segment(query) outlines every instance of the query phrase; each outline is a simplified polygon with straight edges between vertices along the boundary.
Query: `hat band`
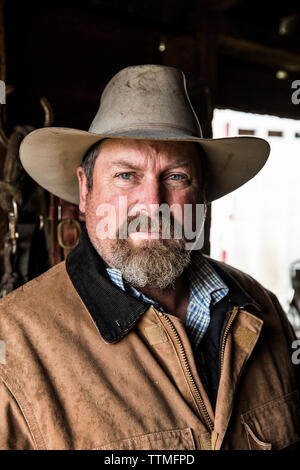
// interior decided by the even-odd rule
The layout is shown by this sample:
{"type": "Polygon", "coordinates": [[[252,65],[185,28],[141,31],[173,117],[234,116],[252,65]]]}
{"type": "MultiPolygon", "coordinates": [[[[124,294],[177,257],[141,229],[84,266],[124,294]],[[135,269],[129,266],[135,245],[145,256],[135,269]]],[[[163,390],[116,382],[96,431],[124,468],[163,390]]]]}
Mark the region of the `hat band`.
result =
{"type": "MultiPolygon", "coordinates": [[[[120,132],[128,131],[132,130],[153,129],[177,130],[183,132],[187,133],[188,135],[193,136],[194,135],[192,131],[191,130],[184,127],[165,123],[154,124],[148,123],[150,124],[142,124],[142,126],[139,122],[138,124],[133,124],[133,125],[120,128],[101,131],[102,134],[114,134],[120,132]]],[[[92,129],[90,129],[90,132],[96,132],[92,129]]]]}

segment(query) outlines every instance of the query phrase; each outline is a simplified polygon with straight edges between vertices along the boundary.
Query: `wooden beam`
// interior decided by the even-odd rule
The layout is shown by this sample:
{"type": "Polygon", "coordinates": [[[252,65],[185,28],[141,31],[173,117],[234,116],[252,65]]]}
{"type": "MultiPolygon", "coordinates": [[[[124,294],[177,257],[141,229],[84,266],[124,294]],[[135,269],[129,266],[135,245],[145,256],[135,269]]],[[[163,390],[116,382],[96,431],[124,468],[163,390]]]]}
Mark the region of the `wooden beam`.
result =
{"type": "Polygon", "coordinates": [[[177,36],[164,35],[165,44],[166,48],[162,56],[162,64],[177,67],[185,71],[188,77],[191,92],[197,94],[197,87],[206,86],[214,90],[216,83],[216,76],[217,68],[216,64],[217,56],[216,57],[218,30],[218,23],[215,19],[215,15],[210,12],[205,12],[197,22],[197,32],[193,34],[189,34],[177,36]]]}
{"type": "Polygon", "coordinates": [[[213,11],[221,13],[224,12],[229,9],[240,3],[245,0],[204,0],[199,3],[199,7],[202,8],[206,8],[213,11]]]}
{"type": "Polygon", "coordinates": [[[5,41],[5,25],[4,14],[5,0],[0,0],[0,80],[6,81],[6,60],[5,41]]]}
{"type": "MultiPolygon", "coordinates": [[[[6,66],[5,43],[5,38],[4,5],[4,0],[0,0],[0,80],[3,80],[5,83],[6,75],[6,66]]],[[[0,207],[0,279],[4,272],[4,267],[3,252],[5,235],[7,231],[7,215],[0,207]]],[[[3,177],[4,160],[6,153],[6,148],[0,144],[0,181],[3,177]]],[[[3,114],[5,115],[5,108],[4,110],[3,114]]],[[[0,106],[4,106],[2,103],[0,106]]]]}
{"type": "Polygon", "coordinates": [[[218,51],[225,55],[234,56],[249,61],[279,68],[292,72],[300,72],[300,55],[281,49],[268,47],[262,44],[226,35],[218,35],[218,51]]]}

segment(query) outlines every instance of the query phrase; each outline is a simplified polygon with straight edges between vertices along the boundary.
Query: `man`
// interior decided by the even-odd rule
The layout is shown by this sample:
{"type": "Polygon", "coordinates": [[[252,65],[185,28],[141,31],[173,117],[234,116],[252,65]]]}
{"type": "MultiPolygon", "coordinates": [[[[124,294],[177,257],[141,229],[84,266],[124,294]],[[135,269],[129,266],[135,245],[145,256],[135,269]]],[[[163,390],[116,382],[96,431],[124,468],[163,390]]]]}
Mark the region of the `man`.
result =
{"type": "Polygon", "coordinates": [[[294,335],[276,297],[247,275],[200,254],[198,241],[201,237],[202,221],[197,217],[198,209],[242,185],[258,172],[268,158],[269,146],[264,140],[252,138],[203,139],[198,121],[189,101],[182,72],[173,68],[153,65],[127,67],[112,78],[102,94],[100,108],[88,132],[73,129],[51,128],[34,131],[23,141],[20,152],[22,163],[31,176],[53,193],[80,206],[86,217],[86,225],[79,244],[66,260],[3,299],[0,310],[0,338],[7,354],[0,365],[0,447],[7,449],[261,449],[280,449],[296,446],[300,439],[297,370],[291,359],[294,335]]]}

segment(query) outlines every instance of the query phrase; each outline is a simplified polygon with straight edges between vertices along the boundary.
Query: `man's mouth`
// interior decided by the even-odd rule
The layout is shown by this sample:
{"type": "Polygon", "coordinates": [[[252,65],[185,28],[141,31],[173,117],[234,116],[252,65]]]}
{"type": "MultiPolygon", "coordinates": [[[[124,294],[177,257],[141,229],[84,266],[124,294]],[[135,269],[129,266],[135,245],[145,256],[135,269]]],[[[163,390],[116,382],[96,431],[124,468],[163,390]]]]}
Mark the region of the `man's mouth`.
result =
{"type": "Polygon", "coordinates": [[[134,232],[131,232],[129,235],[130,238],[135,241],[153,239],[160,239],[162,234],[160,232],[142,231],[138,231],[134,232]]]}

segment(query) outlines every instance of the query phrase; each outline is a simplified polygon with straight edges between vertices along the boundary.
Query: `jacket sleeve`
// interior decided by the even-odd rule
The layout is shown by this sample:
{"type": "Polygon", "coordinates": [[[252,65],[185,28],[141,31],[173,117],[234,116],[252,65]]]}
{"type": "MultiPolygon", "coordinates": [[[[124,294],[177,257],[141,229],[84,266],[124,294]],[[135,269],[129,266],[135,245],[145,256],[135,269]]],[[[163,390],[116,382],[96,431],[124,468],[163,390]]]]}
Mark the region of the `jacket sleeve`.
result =
{"type": "Polygon", "coordinates": [[[35,448],[34,442],[32,438],[30,430],[27,424],[26,420],[15,399],[1,379],[0,380],[0,450],[34,450],[35,448]]]}
{"type": "Polygon", "coordinates": [[[295,346],[299,350],[300,346],[297,341],[297,338],[293,328],[288,319],[288,318],[276,296],[272,293],[270,293],[272,301],[279,315],[281,321],[283,332],[285,336],[290,354],[291,361],[293,365],[296,377],[298,391],[300,397],[300,360],[294,361],[293,359],[295,350],[295,346]]]}

